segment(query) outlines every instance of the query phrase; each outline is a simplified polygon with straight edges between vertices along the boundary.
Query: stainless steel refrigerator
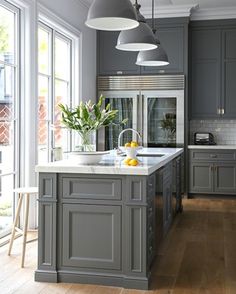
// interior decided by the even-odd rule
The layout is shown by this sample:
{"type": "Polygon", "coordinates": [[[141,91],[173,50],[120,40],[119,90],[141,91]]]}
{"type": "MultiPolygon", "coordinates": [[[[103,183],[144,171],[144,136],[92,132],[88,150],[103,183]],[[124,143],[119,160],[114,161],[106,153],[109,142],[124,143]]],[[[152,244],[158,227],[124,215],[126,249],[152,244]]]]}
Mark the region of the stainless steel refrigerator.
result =
{"type": "MultiPolygon", "coordinates": [[[[141,134],[143,146],[150,147],[169,147],[184,146],[184,90],[185,84],[183,75],[163,75],[161,76],[106,76],[98,77],[98,94],[105,96],[105,104],[110,103],[111,107],[119,110],[117,120],[118,122],[128,117],[128,123],[124,126],[120,126],[114,125],[106,128],[98,133],[98,150],[110,150],[118,147],[118,134],[125,128],[131,128],[135,129],[141,134]]],[[[130,132],[126,132],[122,138],[122,144],[136,138],[135,135],[130,132]]]]}

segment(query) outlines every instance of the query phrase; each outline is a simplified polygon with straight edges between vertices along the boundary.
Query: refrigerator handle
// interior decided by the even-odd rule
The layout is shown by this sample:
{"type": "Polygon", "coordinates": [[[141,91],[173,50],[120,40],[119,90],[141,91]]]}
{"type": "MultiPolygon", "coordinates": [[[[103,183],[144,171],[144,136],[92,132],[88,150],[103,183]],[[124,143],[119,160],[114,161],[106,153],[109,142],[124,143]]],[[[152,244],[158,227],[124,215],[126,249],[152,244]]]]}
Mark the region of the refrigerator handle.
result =
{"type": "Polygon", "coordinates": [[[144,129],[144,95],[141,95],[141,117],[142,117],[141,121],[142,119],[141,124],[141,130],[142,142],[143,146],[144,146],[146,142],[144,141],[145,137],[144,139],[144,134],[145,130],[144,129]]]}
{"type": "Polygon", "coordinates": [[[141,136],[141,142],[143,146],[143,128],[142,130],[143,122],[143,117],[142,104],[143,102],[142,95],[138,94],[137,97],[137,111],[135,115],[136,115],[137,123],[137,129],[139,133],[141,136]]]}

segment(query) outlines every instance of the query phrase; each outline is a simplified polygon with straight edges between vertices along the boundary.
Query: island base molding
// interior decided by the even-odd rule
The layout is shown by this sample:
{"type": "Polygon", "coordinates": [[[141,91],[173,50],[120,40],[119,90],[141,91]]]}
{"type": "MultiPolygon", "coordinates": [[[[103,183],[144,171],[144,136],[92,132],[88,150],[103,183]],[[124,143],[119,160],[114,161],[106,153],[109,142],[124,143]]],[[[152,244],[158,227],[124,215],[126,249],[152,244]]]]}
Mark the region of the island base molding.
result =
{"type": "Polygon", "coordinates": [[[110,286],[128,288],[132,289],[149,290],[150,278],[142,277],[137,278],[129,276],[119,275],[121,276],[108,276],[96,274],[89,274],[77,273],[69,271],[57,271],[59,272],[53,271],[54,272],[47,271],[43,271],[37,270],[35,273],[35,281],[39,282],[62,283],[60,282],[67,283],[71,283],[92,284],[110,286]]]}

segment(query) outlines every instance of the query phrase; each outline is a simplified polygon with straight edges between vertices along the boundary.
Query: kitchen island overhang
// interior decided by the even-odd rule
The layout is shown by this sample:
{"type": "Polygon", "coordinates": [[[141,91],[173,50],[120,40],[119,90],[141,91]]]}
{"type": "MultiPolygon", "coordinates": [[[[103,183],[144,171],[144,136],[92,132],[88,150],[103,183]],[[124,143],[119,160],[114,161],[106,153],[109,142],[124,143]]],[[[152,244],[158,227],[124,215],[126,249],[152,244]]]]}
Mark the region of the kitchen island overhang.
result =
{"type": "Polygon", "coordinates": [[[165,180],[171,178],[172,161],[182,155],[183,149],[161,148],[147,148],[142,152],[152,154],[165,154],[161,157],[140,157],[141,165],[137,167],[127,167],[122,164],[123,157],[107,156],[102,163],[95,166],[80,166],[73,162],[65,161],[52,163],[36,167],[39,174],[39,230],[38,267],[35,273],[35,280],[45,282],[56,282],[87,283],[117,286],[127,288],[148,289],[151,275],[151,265],[155,255],[155,212],[156,172],[163,167],[165,175],[165,180]]]}

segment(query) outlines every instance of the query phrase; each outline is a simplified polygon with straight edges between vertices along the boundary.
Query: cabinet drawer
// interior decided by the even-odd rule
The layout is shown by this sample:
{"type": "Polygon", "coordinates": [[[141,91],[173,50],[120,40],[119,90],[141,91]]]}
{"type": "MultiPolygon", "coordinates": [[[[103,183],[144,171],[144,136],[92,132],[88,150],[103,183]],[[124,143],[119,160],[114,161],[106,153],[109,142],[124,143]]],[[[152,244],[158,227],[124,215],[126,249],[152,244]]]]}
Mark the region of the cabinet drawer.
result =
{"type": "Polygon", "coordinates": [[[191,150],[190,155],[191,160],[201,160],[206,161],[204,160],[211,161],[223,161],[221,160],[228,161],[236,160],[236,152],[232,150],[221,150],[223,151],[215,150],[202,151],[198,150],[191,150]]]}
{"type": "Polygon", "coordinates": [[[108,200],[121,200],[122,196],[122,179],[114,179],[94,178],[94,179],[83,177],[68,177],[64,176],[62,179],[62,193],[64,198],[89,199],[108,200]]]}

